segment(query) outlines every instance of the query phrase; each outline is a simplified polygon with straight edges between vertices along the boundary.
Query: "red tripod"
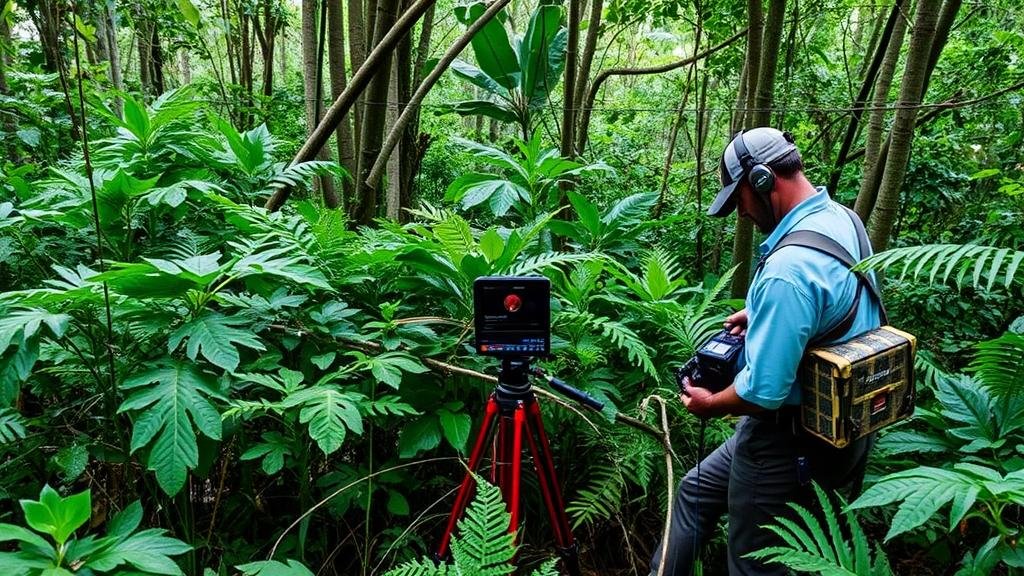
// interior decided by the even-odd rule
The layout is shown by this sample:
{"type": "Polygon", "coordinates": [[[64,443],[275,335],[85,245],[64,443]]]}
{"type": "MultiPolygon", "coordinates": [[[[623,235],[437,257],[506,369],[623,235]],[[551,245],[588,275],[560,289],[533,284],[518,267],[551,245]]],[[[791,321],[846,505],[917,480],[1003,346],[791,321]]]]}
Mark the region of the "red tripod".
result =
{"type": "MultiPolygon", "coordinates": [[[[437,553],[439,559],[446,559],[451,538],[457,522],[466,509],[475,486],[474,472],[478,468],[487,443],[493,438],[493,464],[490,478],[501,490],[511,516],[509,532],[515,531],[520,521],[521,478],[523,442],[525,437],[538,478],[538,482],[554,535],[557,552],[562,559],[565,571],[572,576],[580,576],[577,548],[568,521],[539,407],[528,379],[530,373],[544,375],[539,369],[530,370],[528,359],[516,360],[504,358],[497,385],[487,402],[483,422],[471,452],[467,472],[460,487],[437,553]]],[[[597,400],[557,379],[548,377],[548,381],[561,392],[598,410],[604,406],[597,400]]]]}

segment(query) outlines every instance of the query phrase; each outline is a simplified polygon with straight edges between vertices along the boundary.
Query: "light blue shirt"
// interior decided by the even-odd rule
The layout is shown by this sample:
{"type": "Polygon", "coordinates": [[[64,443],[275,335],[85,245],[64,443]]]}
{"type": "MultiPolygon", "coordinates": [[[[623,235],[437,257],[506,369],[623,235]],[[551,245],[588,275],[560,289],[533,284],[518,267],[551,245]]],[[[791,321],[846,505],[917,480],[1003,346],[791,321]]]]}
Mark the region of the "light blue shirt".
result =
{"type": "MultiPolygon", "coordinates": [[[[839,260],[810,248],[788,245],[772,255],[754,277],[747,297],[748,327],[745,342],[745,365],[734,381],[736,393],[745,400],[770,410],[785,404],[800,404],[801,391],[796,381],[798,367],[808,342],[838,325],[851,308],[855,294],[859,294],[860,301],[856,317],[849,331],[836,341],[842,341],[879,326],[879,307],[866,289],[862,289],[855,275],[839,260]]],[[[782,218],[775,230],[759,245],[762,256],[771,251],[787,233],[797,230],[816,231],[834,239],[859,261],[871,254],[861,254],[855,228],[844,208],[830,199],[824,188],[818,188],[813,196],[804,200],[782,218]]]]}

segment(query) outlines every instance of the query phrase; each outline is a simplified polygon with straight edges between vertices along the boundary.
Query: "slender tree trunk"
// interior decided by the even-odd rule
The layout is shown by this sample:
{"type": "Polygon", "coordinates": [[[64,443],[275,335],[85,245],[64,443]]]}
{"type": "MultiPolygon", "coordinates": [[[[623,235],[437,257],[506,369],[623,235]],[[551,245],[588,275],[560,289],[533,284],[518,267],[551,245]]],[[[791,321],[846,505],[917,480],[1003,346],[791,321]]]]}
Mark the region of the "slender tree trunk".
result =
{"type": "MultiPolygon", "coordinates": [[[[6,20],[0,19],[0,96],[10,96],[10,90],[7,79],[6,72],[8,61],[8,51],[11,46],[11,40],[10,29],[7,24],[6,20]]],[[[8,114],[3,114],[3,131],[9,134],[13,134],[17,128],[13,116],[8,114]]],[[[17,148],[9,138],[7,138],[8,145],[5,150],[5,158],[17,164],[19,159],[17,155],[17,148]]]]}
{"type": "MultiPolygon", "coordinates": [[[[116,91],[120,92],[124,90],[119,46],[117,40],[117,23],[116,6],[112,3],[104,3],[103,13],[103,17],[105,21],[104,31],[106,35],[109,59],[109,72],[111,84],[116,91]]],[[[115,96],[113,104],[115,112],[120,116],[122,113],[122,102],[120,97],[115,96]]]]}
{"type": "MultiPolygon", "coordinates": [[[[362,68],[367,56],[367,45],[369,40],[366,34],[367,29],[372,34],[372,28],[367,28],[367,16],[364,7],[364,0],[347,0],[348,16],[348,53],[353,74],[362,68]]],[[[356,160],[359,156],[359,139],[361,134],[362,118],[364,109],[361,97],[354,105],[352,117],[353,152],[353,169],[351,173],[353,178],[358,176],[355,171],[356,160]]]]}
{"type": "Polygon", "coordinates": [[[899,207],[900,190],[902,186],[911,152],[917,108],[920,103],[937,22],[941,0],[918,0],[905,70],[902,81],[899,103],[892,130],[892,139],[879,188],[878,199],[869,224],[869,235],[873,246],[880,252],[887,247],[894,220],[899,207]]]}
{"type": "MultiPolygon", "coordinates": [[[[311,135],[319,123],[320,118],[319,114],[318,97],[321,88],[317,85],[320,78],[318,70],[317,0],[303,0],[301,8],[301,22],[304,88],[304,95],[306,106],[307,134],[311,135]]],[[[317,177],[314,181],[314,191],[320,193],[325,198],[325,203],[329,205],[333,201],[335,207],[338,203],[337,194],[334,188],[333,181],[329,176],[317,177]]],[[[326,147],[320,147],[316,153],[316,158],[320,160],[329,160],[330,156],[326,147]]]]}
{"type": "MultiPolygon", "coordinates": [[[[329,78],[330,76],[332,100],[336,100],[344,91],[347,85],[346,64],[346,55],[347,51],[342,0],[330,0],[328,6],[329,78]]],[[[351,123],[348,116],[341,119],[335,132],[339,162],[351,177],[342,179],[343,193],[343,206],[347,208],[351,203],[355,188],[353,179],[356,172],[356,160],[351,123]]]]}
{"type": "MultiPolygon", "coordinates": [[[[748,34],[748,44],[745,62],[746,84],[746,109],[740,114],[743,118],[739,125],[751,127],[753,123],[757,104],[758,84],[761,77],[762,55],[762,46],[764,34],[764,16],[761,0],[748,0],[748,7],[750,27],[748,34]]],[[[746,294],[750,279],[750,266],[752,258],[753,228],[749,219],[737,218],[733,248],[733,263],[737,267],[732,279],[731,293],[734,298],[743,298],[746,294]]]]}
{"type": "Polygon", "coordinates": [[[230,79],[232,84],[238,84],[238,77],[236,61],[237,53],[235,46],[235,40],[228,0],[220,0],[221,16],[223,20],[225,28],[225,38],[226,50],[230,74],[230,79]]]}
{"type": "MultiPolygon", "coordinates": [[[[561,139],[560,152],[562,157],[570,159],[576,157],[574,146],[574,131],[576,124],[576,116],[574,102],[574,96],[576,91],[577,69],[577,57],[579,41],[580,4],[582,0],[569,0],[569,11],[567,23],[568,29],[568,35],[563,85],[564,101],[561,128],[561,139]]],[[[561,187],[564,189],[560,192],[558,206],[563,203],[564,191],[566,187],[561,187]]]]}
{"type": "Polygon", "coordinates": [[[192,82],[191,69],[191,64],[189,54],[187,48],[181,48],[179,51],[179,66],[181,71],[182,81],[183,84],[188,84],[192,82]]]}
{"type": "Polygon", "coordinates": [[[860,186],[855,204],[855,210],[863,222],[868,222],[876,199],[881,173],[881,168],[885,163],[881,161],[880,154],[883,140],[885,119],[887,115],[886,107],[896,68],[901,54],[907,28],[906,20],[901,13],[895,22],[889,39],[885,44],[883,58],[874,88],[866,136],[863,166],[860,186]]]}
{"type": "Polygon", "coordinates": [[[151,43],[153,35],[153,26],[151,21],[145,13],[145,9],[141,2],[137,2],[134,6],[136,25],[136,33],[139,64],[139,76],[143,94],[147,100],[155,94],[152,76],[152,67],[151,63],[152,49],[151,43]]]}
{"type": "Polygon", "coordinates": [[[152,68],[152,75],[154,95],[158,96],[166,91],[164,76],[164,58],[162,46],[159,35],[159,30],[155,23],[152,27],[152,36],[150,46],[152,53],[150,61],[152,68]]]}
{"type": "Polygon", "coordinates": [[[846,158],[857,134],[863,112],[863,107],[876,83],[877,74],[880,69],[898,21],[903,19],[901,13],[906,0],[896,0],[886,21],[870,64],[864,76],[860,90],[853,104],[853,110],[844,139],[840,147],[836,161],[828,186],[830,193],[836,194],[843,166],[846,162],[846,158]]]}
{"type": "MultiPolygon", "coordinates": [[[[429,8],[434,5],[435,0],[416,0],[400,17],[367,57],[366,61],[362,67],[354,73],[347,88],[334,102],[326,112],[323,119],[292,159],[292,165],[309,160],[326,144],[338,123],[351,109],[357,99],[379,71],[383,63],[396,48],[398,43],[415,25],[429,8]]],[[[282,186],[263,204],[268,211],[278,211],[290,195],[292,189],[288,186],[282,186]]]]}
{"type": "Polygon", "coordinates": [[[259,16],[254,16],[254,29],[255,35],[260,45],[263,65],[262,76],[262,87],[261,92],[264,97],[269,99],[273,94],[274,58],[275,41],[277,34],[277,18],[274,12],[273,0],[262,0],[262,6],[263,19],[261,24],[259,16]]]}
{"type": "MultiPolygon", "coordinates": [[[[379,153],[382,143],[387,109],[386,105],[391,75],[391,54],[384,57],[366,92],[366,102],[360,137],[357,188],[356,198],[357,203],[356,222],[369,225],[377,215],[377,191],[366,183],[369,172],[379,153]]],[[[373,46],[380,44],[385,35],[395,23],[399,0],[377,0],[373,46]]]]}
{"type": "MultiPolygon", "coordinates": [[[[703,214],[702,202],[703,176],[705,168],[704,159],[710,116],[707,107],[708,80],[709,74],[702,75],[696,121],[695,151],[696,161],[695,187],[696,193],[696,214],[703,214]]],[[[695,256],[697,268],[697,278],[703,278],[705,273],[704,236],[704,226],[698,226],[696,232],[696,239],[695,256]]]]}
{"type": "MultiPolygon", "coordinates": [[[[395,220],[401,221],[405,213],[405,209],[410,207],[409,201],[411,197],[410,189],[412,178],[412,173],[417,156],[416,136],[418,132],[418,115],[414,115],[415,123],[409,123],[401,128],[401,135],[400,146],[403,153],[397,155],[397,174],[398,180],[394,189],[397,194],[395,201],[395,209],[389,211],[389,218],[392,213],[395,220]]],[[[411,35],[405,38],[396,51],[396,89],[397,105],[392,123],[393,126],[404,112],[412,96],[413,67],[412,40],[411,35]]]]}
{"type": "MultiPolygon", "coordinates": [[[[581,108],[583,107],[591,69],[599,38],[603,6],[603,0],[592,0],[590,16],[584,47],[580,60],[579,70],[577,75],[573,102],[576,109],[575,120],[578,124],[581,108]]],[[[582,150],[577,147],[576,154],[581,154],[582,150]]]]}
{"type": "MultiPolygon", "coordinates": [[[[403,146],[404,142],[400,141],[396,146],[395,152],[390,155],[387,161],[387,179],[385,211],[387,218],[397,221],[401,210],[400,188],[401,174],[401,159],[404,150],[403,146]]],[[[399,116],[399,107],[401,99],[399,95],[399,65],[396,51],[396,65],[392,66],[391,81],[389,88],[388,103],[388,109],[386,115],[385,131],[390,131],[395,125],[399,116]]],[[[398,51],[401,52],[401,43],[398,51]]]]}

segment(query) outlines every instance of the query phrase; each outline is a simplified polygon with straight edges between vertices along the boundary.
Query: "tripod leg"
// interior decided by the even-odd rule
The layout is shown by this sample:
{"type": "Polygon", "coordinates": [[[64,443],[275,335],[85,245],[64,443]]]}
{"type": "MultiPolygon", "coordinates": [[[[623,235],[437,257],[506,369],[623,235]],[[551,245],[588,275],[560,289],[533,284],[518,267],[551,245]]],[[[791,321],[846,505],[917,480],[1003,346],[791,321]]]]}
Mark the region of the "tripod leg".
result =
{"type": "Polygon", "coordinates": [[[513,418],[513,438],[511,460],[511,478],[510,493],[508,503],[511,517],[509,531],[514,533],[519,526],[520,503],[520,494],[522,471],[522,447],[523,433],[526,426],[526,414],[523,402],[519,402],[516,407],[513,418]]]}
{"type": "Polygon", "coordinates": [[[447,525],[437,552],[437,559],[444,559],[447,555],[451,538],[457,522],[464,512],[469,502],[470,497],[475,487],[475,479],[473,475],[478,466],[489,438],[493,431],[495,420],[499,411],[498,403],[493,395],[487,401],[484,418],[471,452],[468,464],[468,469],[456,496],[456,500],[449,518],[447,525]]]}
{"type": "Polygon", "coordinates": [[[527,405],[528,417],[526,421],[527,435],[543,498],[548,512],[558,551],[566,571],[572,576],[581,575],[578,559],[578,549],[570,528],[563,499],[557,479],[549,445],[538,404],[534,401],[527,405]]]}

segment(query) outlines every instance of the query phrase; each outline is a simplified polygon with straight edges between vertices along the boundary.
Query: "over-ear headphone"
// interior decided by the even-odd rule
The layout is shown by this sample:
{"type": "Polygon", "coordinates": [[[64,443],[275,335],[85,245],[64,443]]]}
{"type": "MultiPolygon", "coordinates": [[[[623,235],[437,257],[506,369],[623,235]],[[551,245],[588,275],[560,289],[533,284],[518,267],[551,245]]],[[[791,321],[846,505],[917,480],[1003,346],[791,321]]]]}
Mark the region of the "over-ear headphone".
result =
{"type": "Polygon", "coordinates": [[[752,188],[761,195],[767,195],[774,189],[775,179],[774,173],[769,166],[763,163],[756,162],[750,154],[743,140],[743,131],[739,131],[736,135],[733,140],[737,158],[752,188]]]}

